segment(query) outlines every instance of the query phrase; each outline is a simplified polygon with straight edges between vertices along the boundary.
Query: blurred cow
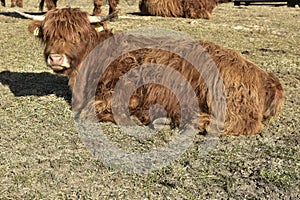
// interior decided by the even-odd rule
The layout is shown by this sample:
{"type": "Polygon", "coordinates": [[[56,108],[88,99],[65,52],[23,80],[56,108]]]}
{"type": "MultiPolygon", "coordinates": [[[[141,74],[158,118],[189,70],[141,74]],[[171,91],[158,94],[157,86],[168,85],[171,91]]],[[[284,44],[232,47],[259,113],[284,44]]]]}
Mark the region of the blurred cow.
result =
{"type": "MultiPolygon", "coordinates": [[[[117,4],[119,3],[119,0],[93,0],[94,4],[93,15],[100,16],[101,12],[101,8],[104,2],[104,1],[108,1],[109,7],[109,14],[116,12],[117,8],[117,4]]],[[[57,1],[59,0],[46,0],[46,6],[48,10],[51,10],[56,8],[57,6],[57,1]]],[[[43,9],[45,0],[41,0],[40,5],[39,3],[39,8],[42,12],[43,9]]]]}
{"type": "MultiPolygon", "coordinates": [[[[23,0],[11,0],[11,7],[16,7],[14,6],[23,7],[23,0]]],[[[6,6],[5,0],[1,0],[1,4],[2,6],[6,6]]]]}
{"type": "MultiPolygon", "coordinates": [[[[80,117],[84,118],[88,117],[88,110],[95,108],[99,121],[107,121],[116,122],[112,110],[112,97],[116,84],[125,73],[138,67],[153,63],[164,67],[167,77],[171,77],[172,69],[178,71],[189,83],[194,90],[199,107],[200,120],[196,122],[199,130],[204,132],[211,128],[209,123],[218,124],[212,111],[212,97],[202,76],[189,62],[178,55],[168,51],[159,49],[141,49],[125,53],[110,63],[109,67],[103,72],[101,77],[95,77],[98,68],[104,68],[99,61],[91,61],[88,66],[99,66],[88,70],[82,76],[77,76],[79,71],[85,70],[87,66],[82,65],[83,61],[98,44],[103,44],[106,39],[113,38],[116,44],[107,45],[107,51],[99,52],[96,57],[102,56],[109,57],[115,50],[114,45],[119,46],[119,41],[114,39],[115,35],[109,30],[103,30],[95,29],[94,19],[85,12],[75,9],[64,8],[47,12],[44,16],[32,16],[21,13],[26,17],[34,19],[29,25],[30,32],[35,33],[45,45],[44,55],[47,65],[51,67],[55,73],[69,76],[69,85],[73,93],[72,106],[73,110],[80,112],[80,117]],[[87,98],[90,91],[85,86],[89,80],[96,81],[98,86],[93,98],[87,98]]],[[[210,68],[210,63],[199,63],[200,67],[205,67],[206,78],[211,79],[214,84],[221,81],[225,88],[225,94],[226,108],[222,107],[218,112],[223,112],[222,108],[226,110],[226,115],[222,130],[222,134],[239,135],[253,135],[261,131],[262,125],[268,123],[270,119],[278,115],[282,108],[284,97],[283,88],[278,79],[271,73],[266,71],[244,58],[239,54],[233,51],[219,46],[210,42],[197,41],[205,50],[195,57],[204,57],[208,56],[212,59],[222,78],[221,80],[214,76],[213,68],[210,68]]],[[[155,113],[151,117],[149,113],[151,106],[159,104],[165,109],[168,118],[176,125],[193,111],[189,106],[190,100],[186,94],[182,97],[188,106],[182,110],[176,96],[169,89],[157,84],[145,84],[138,88],[130,97],[128,107],[130,116],[137,118],[141,123],[147,125],[154,119],[155,113]]],[[[143,78],[160,76],[158,72],[145,70],[143,78]]],[[[138,37],[130,37],[142,45],[146,42],[144,37],[140,42],[138,37]]],[[[185,41],[177,40],[174,44],[183,45],[185,41]]],[[[101,22],[109,17],[99,18],[101,22]]],[[[126,93],[130,91],[125,89],[120,91],[126,93]]],[[[174,85],[178,82],[173,80],[174,85]]]]}
{"type": "MultiPolygon", "coordinates": [[[[93,0],[94,4],[93,15],[98,16],[102,15],[101,14],[101,8],[104,2],[104,1],[108,1],[109,7],[109,14],[116,13],[117,7],[118,2],[119,4],[119,0],[93,0]]],[[[59,0],[46,0],[46,6],[48,10],[51,10],[56,8],[57,6],[57,1],[59,0]]],[[[11,0],[11,7],[16,7],[14,6],[23,7],[23,0],[11,0]]],[[[43,11],[45,0],[41,0],[39,6],[40,11],[43,11]]],[[[5,0],[1,0],[1,4],[2,6],[6,6],[6,4],[5,0]]],[[[115,19],[117,16],[117,14],[115,14],[115,19]]]]}
{"type": "Polygon", "coordinates": [[[211,18],[212,12],[213,10],[218,4],[223,3],[231,2],[233,0],[141,0],[139,4],[139,7],[142,14],[146,15],[150,15],[168,17],[173,17],[196,18],[202,18],[207,19],[211,18]]]}

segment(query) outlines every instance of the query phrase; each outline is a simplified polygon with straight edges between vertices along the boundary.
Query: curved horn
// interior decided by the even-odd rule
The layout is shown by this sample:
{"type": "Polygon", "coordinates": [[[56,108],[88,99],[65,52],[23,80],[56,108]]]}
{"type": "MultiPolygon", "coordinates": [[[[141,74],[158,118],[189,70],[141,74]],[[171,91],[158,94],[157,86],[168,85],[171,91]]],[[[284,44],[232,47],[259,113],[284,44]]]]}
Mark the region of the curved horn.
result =
{"type": "Polygon", "coordinates": [[[38,21],[42,21],[46,18],[45,17],[44,15],[32,15],[28,14],[15,10],[15,12],[16,12],[22,16],[26,18],[38,21]]]}
{"type": "Polygon", "coordinates": [[[117,12],[118,11],[114,12],[108,15],[104,16],[89,16],[89,19],[90,23],[98,23],[111,19],[115,17],[117,13],[117,12]]]}

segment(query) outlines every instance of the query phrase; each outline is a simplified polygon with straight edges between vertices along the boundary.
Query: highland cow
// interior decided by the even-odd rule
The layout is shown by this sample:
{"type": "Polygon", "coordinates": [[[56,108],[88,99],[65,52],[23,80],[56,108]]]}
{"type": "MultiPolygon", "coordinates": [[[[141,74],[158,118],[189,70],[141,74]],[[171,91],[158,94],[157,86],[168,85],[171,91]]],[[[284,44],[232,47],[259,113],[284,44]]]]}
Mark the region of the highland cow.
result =
{"type": "MultiPolygon", "coordinates": [[[[104,0],[94,0],[94,4],[93,15],[100,16],[101,12],[101,8],[104,0]]],[[[117,9],[117,5],[119,2],[119,0],[108,0],[109,6],[109,14],[115,13],[117,9]]],[[[46,0],[46,6],[48,10],[51,10],[56,8],[57,6],[57,1],[59,0],[46,0]]],[[[43,9],[45,0],[41,0],[40,5],[39,3],[39,8],[42,12],[43,9]]]]}
{"type": "Polygon", "coordinates": [[[175,17],[194,18],[194,19],[198,18],[202,18],[207,19],[211,18],[212,12],[213,10],[218,4],[223,3],[231,2],[231,0],[141,0],[139,3],[139,7],[142,14],[145,15],[150,15],[168,17],[175,17]]]}
{"type": "MultiPolygon", "coordinates": [[[[93,15],[98,16],[100,16],[102,11],[101,9],[104,0],[94,0],[94,4],[93,15]]],[[[117,5],[119,2],[119,0],[108,0],[109,6],[109,14],[115,13],[117,10],[117,5]]],[[[59,0],[46,0],[46,6],[48,10],[51,10],[56,8],[57,6],[57,1],[59,0]]],[[[11,7],[16,7],[14,6],[23,7],[23,0],[11,0],[11,7]]],[[[40,11],[43,11],[45,0],[41,0],[39,6],[40,11]]],[[[5,0],[1,0],[1,4],[2,6],[6,6],[5,0]]],[[[116,15],[115,17],[117,17],[116,15]]]]}
{"type": "MultiPolygon", "coordinates": [[[[115,42],[119,34],[114,34],[109,30],[105,29],[99,32],[95,29],[95,25],[88,14],[77,9],[69,9],[51,10],[42,17],[25,15],[34,19],[29,25],[29,30],[37,35],[45,45],[44,55],[47,65],[52,68],[55,73],[69,76],[69,85],[73,93],[72,109],[80,114],[79,117],[86,118],[89,108],[95,109],[98,120],[102,122],[117,122],[112,110],[113,105],[112,98],[117,82],[130,70],[136,69],[140,66],[146,66],[142,80],[150,76],[159,76],[158,72],[147,72],[147,64],[159,64],[171,78],[171,71],[177,71],[187,80],[195,92],[200,116],[197,127],[201,133],[210,129],[209,125],[215,118],[212,108],[212,97],[202,76],[191,63],[176,54],[166,50],[146,48],[138,49],[125,53],[111,62],[100,78],[96,76],[96,70],[103,70],[102,63],[89,63],[96,66],[91,72],[83,62],[91,51],[112,38],[115,42]],[[86,98],[90,92],[86,81],[91,80],[96,81],[97,88],[93,98],[86,98]],[[76,75],[87,68],[83,77],[76,75]]],[[[244,58],[236,52],[205,41],[196,41],[205,50],[195,57],[209,56],[213,61],[212,63],[199,63],[199,66],[205,68],[204,72],[208,79],[212,79],[213,83],[221,81],[224,86],[226,106],[220,109],[226,109],[226,114],[221,133],[232,135],[252,135],[260,132],[263,124],[267,123],[271,118],[276,117],[282,108],[284,99],[283,88],[278,79],[271,73],[266,71],[244,58]],[[221,79],[215,79],[210,67],[213,62],[220,75],[221,79]]],[[[191,110],[181,112],[178,97],[167,88],[157,84],[144,84],[131,94],[128,104],[129,115],[135,118],[142,124],[147,125],[155,119],[156,113],[149,117],[149,110],[153,105],[160,104],[167,113],[167,117],[176,125],[182,123],[191,110]]],[[[109,57],[115,50],[111,49],[111,45],[107,45],[107,52],[103,51],[101,56],[109,57]]],[[[141,43],[147,42],[145,38],[141,42],[137,36],[131,39],[141,43]]],[[[191,100],[182,95],[184,101],[188,104],[191,100]]],[[[178,41],[179,46],[184,45],[184,41],[178,41]]],[[[177,79],[170,80],[176,85],[177,79]]],[[[120,92],[127,93],[126,89],[120,92]]]]}
{"type": "MultiPolygon", "coordinates": [[[[23,0],[11,0],[11,7],[16,7],[14,6],[23,7],[23,0]]],[[[1,4],[2,6],[6,6],[5,0],[1,0],[1,4]]]]}

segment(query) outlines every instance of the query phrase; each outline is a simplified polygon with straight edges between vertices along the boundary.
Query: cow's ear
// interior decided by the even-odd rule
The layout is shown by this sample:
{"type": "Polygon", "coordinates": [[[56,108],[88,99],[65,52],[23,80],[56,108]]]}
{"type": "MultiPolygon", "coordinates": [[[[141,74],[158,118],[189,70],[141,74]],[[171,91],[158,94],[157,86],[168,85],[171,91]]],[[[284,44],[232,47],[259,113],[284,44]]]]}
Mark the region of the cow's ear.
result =
{"type": "Polygon", "coordinates": [[[32,20],[28,26],[28,30],[33,34],[38,37],[41,37],[42,35],[41,29],[42,23],[41,21],[36,21],[34,20],[33,22],[32,20]]]}

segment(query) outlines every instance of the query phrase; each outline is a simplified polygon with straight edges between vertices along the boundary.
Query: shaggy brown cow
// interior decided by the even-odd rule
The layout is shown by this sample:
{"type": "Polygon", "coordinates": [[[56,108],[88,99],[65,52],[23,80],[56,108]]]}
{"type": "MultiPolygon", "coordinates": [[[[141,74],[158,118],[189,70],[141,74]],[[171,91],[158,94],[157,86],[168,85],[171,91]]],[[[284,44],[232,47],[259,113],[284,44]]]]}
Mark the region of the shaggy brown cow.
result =
{"type": "MultiPolygon", "coordinates": [[[[23,7],[23,0],[11,0],[11,7],[19,6],[17,7],[23,7]]],[[[6,6],[5,1],[6,0],[1,0],[1,4],[2,6],[6,6]]]]}
{"type": "Polygon", "coordinates": [[[213,9],[218,5],[218,4],[223,3],[231,2],[231,0],[141,0],[139,3],[139,7],[142,14],[146,15],[150,15],[168,17],[174,17],[197,18],[201,18],[208,19],[211,17],[213,9]]]}
{"type": "MultiPolygon", "coordinates": [[[[94,4],[93,15],[100,16],[101,12],[101,8],[104,0],[94,0],[94,4]]],[[[116,12],[117,8],[117,4],[119,3],[119,0],[108,0],[109,6],[109,14],[116,12]]],[[[57,1],[59,0],[46,0],[46,4],[48,10],[51,10],[56,8],[57,6],[57,1]]],[[[39,7],[39,8],[42,12],[44,6],[44,2],[45,0],[41,0],[39,7]]]]}
{"type": "MultiPolygon", "coordinates": [[[[192,87],[196,95],[199,108],[200,121],[197,122],[199,131],[206,131],[210,128],[209,123],[215,120],[212,105],[211,96],[208,91],[208,87],[198,71],[190,63],[174,53],[159,49],[140,49],[125,53],[112,62],[99,79],[95,77],[96,71],[104,67],[99,63],[93,63],[100,66],[84,75],[93,77],[97,84],[96,98],[87,99],[89,88],[84,87],[87,79],[77,76],[78,72],[87,69],[81,63],[98,44],[104,44],[106,39],[118,37],[109,30],[96,31],[94,25],[90,24],[89,15],[77,9],[62,9],[60,10],[52,10],[46,13],[42,21],[32,21],[29,25],[29,30],[35,33],[39,32],[38,36],[46,45],[44,52],[46,62],[56,73],[69,76],[69,86],[73,91],[73,110],[81,112],[80,117],[86,117],[87,110],[95,108],[99,121],[108,121],[115,122],[115,117],[112,113],[112,96],[116,84],[122,75],[131,70],[148,63],[161,64],[167,73],[173,69],[182,74],[192,87]],[[82,89],[74,91],[75,86],[82,89]]],[[[224,83],[226,98],[226,115],[222,133],[234,135],[250,135],[258,133],[262,128],[262,124],[266,123],[272,118],[278,115],[283,105],[283,88],[278,79],[271,73],[265,71],[235,52],[221,47],[210,42],[197,41],[206,50],[201,53],[200,57],[209,55],[215,63],[224,83]]],[[[148,115],[151,106],[158,104],[162,105],[168,116],[176,126],[189,112],[181,111],[176,95],[163,86],[155,84],[145,84],[137,89],[130,97],[129,106],[130,115],[136,117],[141,123],[148,125],[154,118],[148,115]]],[[[209,63],[200,65],[205,69],[203,73],[214,81],[209,63]]],[[[113,44],[107,47],[107,52],[103,51],[102,55],[111,55],[115,50],[110,48],[113,44]]],[[[156,72],[151,71],[151,75],[146,69],[145,74],[156,77],[156,72]]],[[[132,40],[138,40],[139,43],[147,41],[144,37],[142,42],[132,36],[132,40]]],[[[184,45],[184,41],[177,41],[179,46],[184,45]]],[[[184,101],[191,101],[191,99],[186,99],[183,94],[184,101]]],[[[175,86],[178,80],[173,80],[175,86]]],[[[126,89],[121,91],[127,93],[126,89]]]]}
{"type": "MultiPolygon", "coordinates": [[[[101,9],[104,0],[94,0],[94,4],[93,15],[98,16],[102,15],[101,14],[101,9]]],[[[117,6],[119,2],[119,0],[108,0],[109,6],[109,14],[116,13],[117,10],[117,6]]],[[[48,10],[51,10],[56,8],[57,6],[57,1],[59,0],[46,0],[46,6],[48,10]]],[[[16,7],[14,6],[23,7],[23,0],[11,0],[11,7],[16,7]]],[[[40,11],[43,11],[45,0],[41,0],[39,6],[40,11]]],[[[5,0],[1,0],[1,5],[6,7],[5,0]]],[[[117,16],[117,14],[115,14],[115,19],[117,16]]]]}

